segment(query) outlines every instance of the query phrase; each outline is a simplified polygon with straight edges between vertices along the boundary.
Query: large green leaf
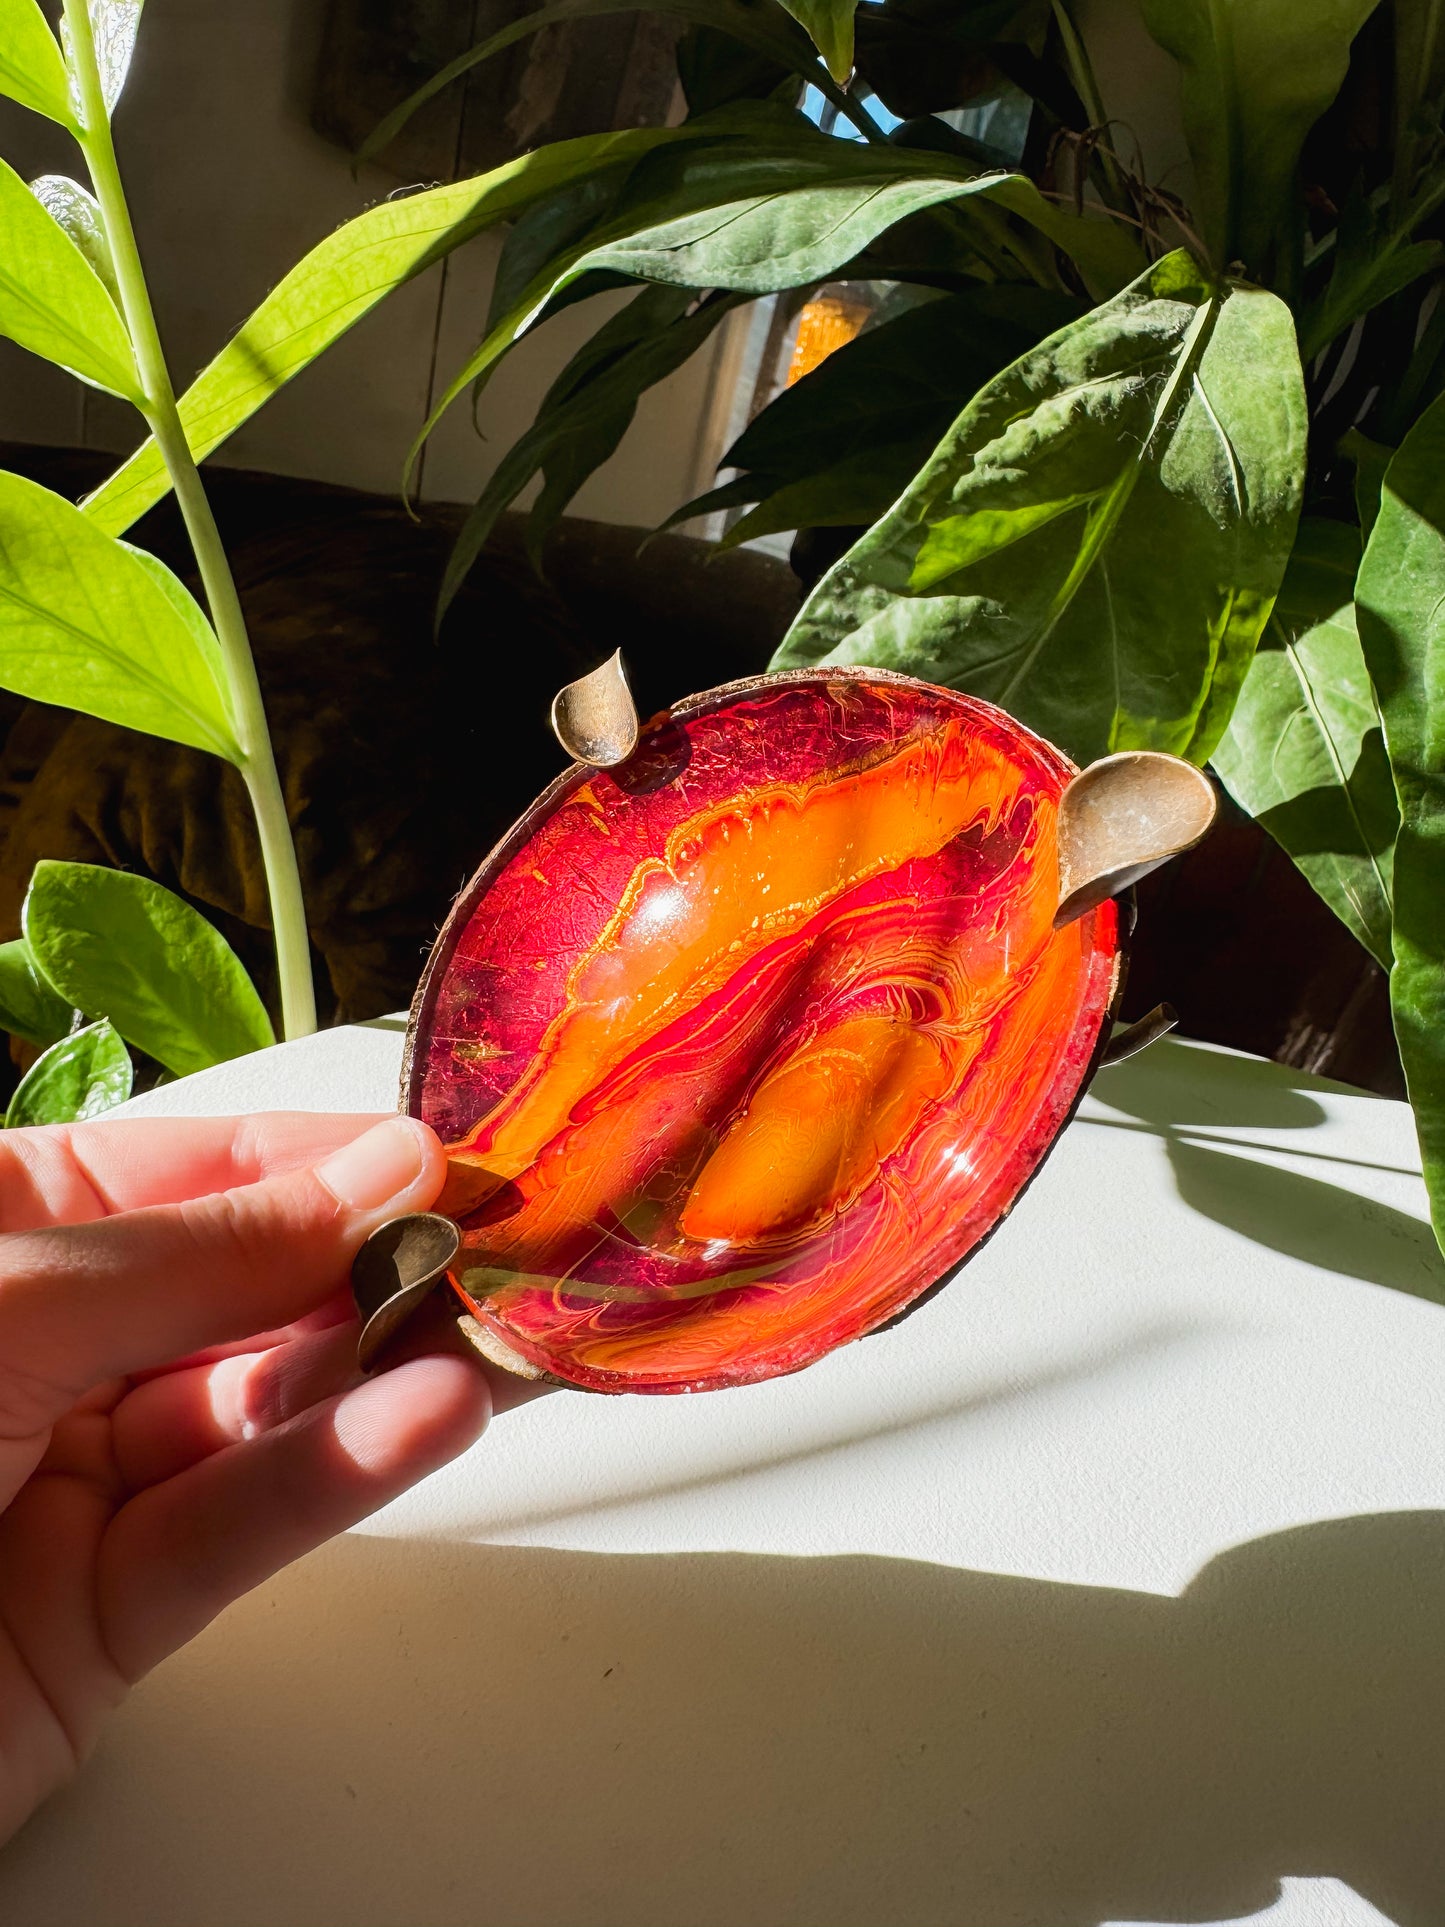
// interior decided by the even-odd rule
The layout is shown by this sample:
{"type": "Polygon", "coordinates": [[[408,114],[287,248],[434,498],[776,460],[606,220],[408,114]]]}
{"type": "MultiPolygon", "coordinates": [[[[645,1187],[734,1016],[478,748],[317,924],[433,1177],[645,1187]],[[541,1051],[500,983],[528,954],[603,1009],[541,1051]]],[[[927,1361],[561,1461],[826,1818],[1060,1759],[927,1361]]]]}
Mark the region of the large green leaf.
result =
{"type": "Polygon", "coordinates": [[[142,392],[127,332],[110,293],[75,243],[12,169],[0,160],[0,333],[47,359],[65,367],[86,382],[140,404],[142,392]]]}
{"type": "Polygon", "coordinates": [[[0,945],[0,1029],[43,1047],[56,1041],[69,1031],[74,1012],[72,1005],[59,996],[37,968],[28,944],[21,938],[0,945]]]}
{"type": "Polygon", "coordinates": [[[1295,172],[1306,135],[1337,94],[1347,69],[1351,42],[1379,0],[1208,0],[1143,0],[1144,19],[1152,35],[1180,64],[1183,118],[1196,176],[1196,204],[1216,267],[1240,260],[1255,277],[1271,270],[1280,238],[1290,225],[1297,196],[1295,172]]]}
{"type": "Polygon", "coordinates": [[[60,49],[36,0],[0,0],[0,93],[72,130],[75,125],[67,73],[60,49]]]}
{"type": "Polygon", "coordinates": [[[96,865],[48,861],[37,863],[23,909],[23,932],[42,971],[57,991],[91,1018],[108,1017],[124,1038],[179,1076],[269,1046],[275,1039],[268,1016],[242,964],[220,933],[180,898],[152,880],[96,865]]]}
{"type": "Polygon", "coordinates": [[[1213,757],[1214,765],[1235,798],[1280,842],[1327,903],[1387,970],[1391,963],[1390,875],[1399,814],[1379,717],[1356,626],[1353,593],[1360,548],[1359,530],[1337,521],[1302,521],[1293,554],[1263,642],[1251,665],[1228,728],[1213,757]]]}
{"type": "Polygon", "coordinates": [[[540,470],[545,476],[544,488],[528,519],[527,542],[534,563],[539,564],[546,537],[588,475],[612,454],[631,423],[640,395],[686,362],[735,304],[726,298],[711,300],[688,313],[691,291],[649,287],[600,329],[565,368],[543,401],[533,425],[507,452],[468,516],[448,561],[439,598],[439,616],[445,612],[503,511],[540,470]]]}
{"type": "Polygon", "coordinates": [[[1360,636],[1379,706],[1401,814],[1393,872],[1393,966],[1390,982],[1392,1014],[1420,1139],[1436,1232],[1445,1247],[1445,398],[1436,399],[1407,436],[1386,472],[1380,508],[1360,569],[1356,589],[1360,636]]]}
{"type": "Polygon", "coordinates": [[[896,501],[971,396],[1004,367],[1079,312],[1072,297],[1023,284],[994,284],[923,302],[871,327],[782,393],[759,414],[721,459],[719,467],[746,470],[746,477],[687,505],[670,518],[672,522],[744,501],[763,505],[730,531],[728,542],[798,526],[872,524],[896,501]]]}
{"type": "Polygon", "coordinates": [[[0,471],[0,687],[241,761],[226,697],[219,647],[204,615],[180,582],[159,561],[102,534],[72,503],[26,479],[0,471]]]}
{"type": "MultiPolygon", "coordinates": [[[[327,236],[278,284],[181,398],[180,411],[192,452],[199,459],[210,453],[290,380],[384,298],[476,234],[518,213],[532,202],[595,170],[608,170],[682,136],[682,129],[638,129],[556,143],[476,178],[380,203],[327,236]]],[[[118,535],[167,493],[170,481],[154,440],[149,440],[82,506],[97,526],[118,535]]]]}
{"type": "Polygon", "coordinates": [[[1123,294],[1063,329],[997,377],[969,404],[909,492],[816,586],[776,655],[777,668],[832,662],[886,665],[996,701],[1082,762],[1114,750],[1147,746],[1206,761],[1222,733],[1282,577],[1298,517],[1305,449],[1305,404],[1291,315],[1271,294],[1206,280],[1185,252],[1160,261],[1123,294]]]}
{"type": "Polygon", "coordinates": [[[834,80],[841,84],[847,81],[853,66],[854,44],[854,15],[859,0],[781,0],[781,4],[805,30],[821,54],[834,80]]]}
{"type": "Polygon", "coordinates": [[[703,121],[688,124],[695,143],[676,155],[654,156],[629,181],[608,221],[555,258],[494,325],[452,379],[413,446],[412,457],[452,403],[473,384],[484,381],[519,337],[571,282],[602,270],[667,285],[761,294],[820,281],[835,273],[885,230],[922,211],[948,203],[972,226],[971,244],[1014,259],[1015,272],[1041,234],[1070,254],[1091,287],[1116,288],[1140,265],[1137,246],[1118,226],[1059,209],[1022,176],[979,172],[954,156],[885,146],[862,147],[828,138],[791,111],[758,103],[739,103],[703,121]],[[1017,216],[1024,225],[1014,230],[1004,215],[1017,216]]]}
{"type": "Polygon", "coordinates": [[[4,1121],[7,1128],[75,1122],[98,1116],[130,1097],[133,1073],[131,1060],[122,1040],[110,1023],[101,1021],[62,1038],[43,1053],[16,1088],[4,1121]]]}

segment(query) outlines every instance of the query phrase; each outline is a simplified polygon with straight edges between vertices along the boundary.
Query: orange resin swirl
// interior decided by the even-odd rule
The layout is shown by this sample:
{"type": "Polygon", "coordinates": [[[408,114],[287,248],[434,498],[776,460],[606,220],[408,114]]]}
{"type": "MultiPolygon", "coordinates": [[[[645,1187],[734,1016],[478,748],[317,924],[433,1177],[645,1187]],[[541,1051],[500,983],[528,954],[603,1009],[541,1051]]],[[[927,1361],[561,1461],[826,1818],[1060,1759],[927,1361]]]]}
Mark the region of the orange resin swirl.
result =
{"type": "Polygon", "coordinates": [[[682,1390],[745,1382],[795,1368],[896,1315],[991,1230],[1041,1158],[1075,1099],[1111,1003],[1117,933],[1112,904],[1055,934],[1057,801],[1070,766],[1000,712],[952,693],[866,671],[776,678],[656,721],[623,771],[571,778],[541,803],[463,898],[424,990],[413,1053],[411,1106],[440,1130],[454,1157],[450,1207],[464,1228],[459,1287],[485,1328],[530,1364],[594,1389],[682,1390]]]}

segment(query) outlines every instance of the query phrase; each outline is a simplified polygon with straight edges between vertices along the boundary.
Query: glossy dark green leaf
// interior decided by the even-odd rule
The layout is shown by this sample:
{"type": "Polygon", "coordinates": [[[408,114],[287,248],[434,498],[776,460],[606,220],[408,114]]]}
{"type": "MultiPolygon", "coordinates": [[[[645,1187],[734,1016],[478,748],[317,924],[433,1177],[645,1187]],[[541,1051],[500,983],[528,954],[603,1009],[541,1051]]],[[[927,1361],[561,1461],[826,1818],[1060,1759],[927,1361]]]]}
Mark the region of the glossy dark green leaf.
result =
{"type": "Polygon", "coordinates": [[[1241,260],[1256,278],[1270,271],[1280,236],[1290,222],[1297,196],[1296,171],[1305,136],[1339,91],[1348,63],[1351,43],[1379,0],[1214,0],[1143,0],[1144,19],[1152,35],[1180,64],[1183,118],[1196,178],[1195,205],[1217,268],[1241,260]]]}
{"type": "Polygon", "coordinates": [[[0,332],[35,353],[70,370],[82,380],[139,404],[142,391],[126,329],[111,294],[76,244],[13,170],[0,160],[0,332]]]}
{"type": "Polygon", "coordinates": [[[871,451],[857,451],[819,473],[770,489],[760,502],[731,526],[719,541],[724,550],[767,534],[813,527],[861,528],[877,520],[904,492],[933,451],[934,439],[926,437],[894,444],[883,444],[871,451]]]}
{"type": "Polygon", "coordinates": [[[108,1017],[126,1040],[180,1076],[267,1046],[275,1040],[269,1018],[242,964],[220,933],[180,898],[152,880],[101,866],[46,860],[36,865],[23,910],[23,932],[42,971],[58,992],[91,1018],[108,1017]]]}
{"type": "Polygon", "coordinates": [[[448,561],[439,601],[439,614],[444,613],[504,510],[540,470],[546,478],[543,493],[528,519],[528,548],[538,564],[546,537],[588,475],[612,454],[631,422],[641,394],[681,366],[708,337],[734,304],[716,299],[687,314],[692,291],[650,287],[601,328],[568,364],[544,399],[533,425],[508,451],[469,514],[448,561]]]}
{"type": "Polygon", "coordinates": [[[100,209],[93,195],[81,184],[66,176],[50,174],[41,176],[31,182],[31,192],[79,250],[118,306],[119,296],[113,261],[100,209]]]}
{"type": "Polygon", "coordinates": [[[1445,87],[1445,21],[1440,0],[1393,0],[1392,11],[1395,43],[1395,176],[1400,198],[1408,187],[1420,149],[1432,143],[1439,124],[1438,100],[1445,87]],[[1438,103],[1433,117],[1430,109],[1431,102],[1438,103]]]}
{"type": "Polygon", "coordinates": [[[159,561],[101,533],[73,504],[21,477],[0,472],[0,687],[240,761],[226,695],[219,646],[202,611],[180,582],[159,561]]]}
{"type": "Polygon", "coordinates": [[[473,383],[484,381],[513,344],[570,282],[605,269],[655,283],[756,294],[804,285],[832,276],[885,231],[919,212],[947,203],[971,230],[973,243],[1019,263],[1046,238],[1071,255],[1088,283],[1113,290],[1139,266],[1138,246],[1117,224],[1061,210],[1021,175],[983,174],[952,156],[837,141],[821,134],[796,113],[761,103],[740,103],[688,128],[694,140],[677,154],[654,156],[635,173],[603,227],[558,256],[525,290],[454,376],[412,448],[412,459],[445,411],[473,383]]]}
{"type": "Polygon", "coordinates": [[[891,667],[972,692],[1008,709],[1081,762],[1127,747],[1158,748],[1204,762],[1220,738],[1277,590],[1292,545],[1302,486],[1307,416],[1291,315],[1265,292],[1209,282],[1182,251],[1160,261],[1125,292],[1057,333],[989,383],[967,407],[905,497],[818,583],[774,659],[776,668],[835,662],[891,667]]]}
{"type": "Polygon", "coordinates": [[[44,1048],[69,1032],[74,1012],[72,1005],[59,996],[37,968],[28,944],[21,938],[0,945],[0,1029],[44,1048]]]}
{"type": "Polygon", "coordinates": [[[1445,253],[1439,240],[1413,241],[1411,236],[1445,198],[1445,180],[1423,193],[1396,218],[1386,204],[1374,205],[1358,187],[1345,204],[1337,230],[1330,279],[1300,319],[1301,353],[1306,363],[1362,316],[1435,268],[1445,253]]]}
{"type": "Polygon", "coordinates": [[[23,1077],[10,1102],[5,1119],[5,1128],[69,1123],[96,1117],[124,1102],[132,1094],[132,1062],[121,1038],[109,1022],[101,1021],[66,1036],[49,1047],[23,1077]]]}
{"type": "Polygon", "coordinates": [[[1353,491],[1354,503],[1362,539],[1368,539],[1378,514],[1385,472],[1395,452],[1393,447],[1366,437],[1357,430],[1351,430],[1339,441],[1340,453],[1354,463],[1355,470],[1353,491]]]}
{"type": "Polygon", "coordinates": [[[1303,521],[1275,608],[1213,763],[1232,794],[1283,846],[1327,903],[1387,970],[1392,962],[1390,879],[1399,814],[1379,716],[1358,635],[1352,597],[1361,544],[1356,528],[1336,521],[1303,521]]]}
{"type": "Polygon", "coordinates": [[[0,0],[0,93],[70,129],[75,125],[66,69],[59,46],[36,0],[0,0]]]}
{"type": "MultiPolygon", "coordinates": [[[[758,415],[718,464],[747,471],[751,483],[728,484],[728,501],[767,504],[767,509],[730,531],[729,541],[806,525],[872,524],[900,495],[972,395],[1003,368],[1078,313],[1078,303],[1069,296],[1021,284],[980,285],[953,296],[924,300],[869,328],[783,392],[758,415]]],[[[707,497],[678,510],[673,522],[725,505],[707,497]]]]}
{"type": "Polygon", "coordinates": [[[742,43],[713,26],[693,24],[682,33],[675,50],[678,76],[689,116],[700,115],[740,99],[765,99],[787,88],[796,99],[802,79],[788,63],[742,43]]]}
{"type": "Polygon", "coordinates": [[[1379,515],[1365,551],[1356,586],[1360,638],[1379,705],[1401,813],[1393,873],[1393,966],[1390,983],[1392,1013],[1412,1106],[1415,1112],[1437,1236],[1445,1246],[1445,399],[1436,399],[1407,436],[1386,472],[1379,515]]]}
{"type": "Polygon", "coordinates": [[[841,84],[847,81],[854,63],[854,15],[859,0],[779,0],[785,9],[803,27],[818,50],[834,80],[841,84]]]}
{"type": "MultiPolygon", "coordinates": [[[[272,291],[181,398],[180,411],[193,455],[199,460],[216,448],[281,388],[384,298],[472,237],[592,170],[606,171],[682,136],[682,129],[635,129],[552,144],[482,176],[380,203],[326,237],[272,291]]],[[[148,439],[82,507],[99,528],[118,535],[167,493],[170,481],[155,442],[148,439]]]]}

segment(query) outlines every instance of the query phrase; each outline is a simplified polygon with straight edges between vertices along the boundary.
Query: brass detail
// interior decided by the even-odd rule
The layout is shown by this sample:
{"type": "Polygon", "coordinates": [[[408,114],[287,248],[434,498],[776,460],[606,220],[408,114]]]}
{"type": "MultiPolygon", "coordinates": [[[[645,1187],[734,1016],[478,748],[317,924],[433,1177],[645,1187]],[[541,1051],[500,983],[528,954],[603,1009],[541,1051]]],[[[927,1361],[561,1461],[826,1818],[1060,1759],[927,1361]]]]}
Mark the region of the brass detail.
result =
{"type": "Polygon", "coordinates": [[[627,681],[620,649],[593,672],[563,687],[554,698],[551,715],[552,728],[562,746],[576,761],[599,767],[610,767],[624,762],[637,747],[640,724],[627,681]]]}
{"type": "Polygon", "coordinates": [[[1139,1053],[1176,1027],[1178,1020],[1177,1012],[1167,1003],[1161,1003],[1132,1024],[1121,1028],[1113,1035],[1100,1056],[1100,1067],[1105,1068],[1118,1064],[1139,1053]]]}
{"type": "Polygon", "coordinates": [[[358,1342],[358,1363],[363,1372],[369,1372],[391,1339],[444,1278],[460,1247],[460,1234],[455,1222],[435,1212],[420,1212],[394,1219],[376,1229],[361,1247],[353,1263],[351,1277],[353,1295],[363,1323],[358,1342]]]}
{"type": "Polygon", "coordinates": [[[1061,928],[1199,842],[1212,825],[1218,808],[1214,787],[1202,770],[1182,759],[1161,752],[1125,751],[1100,759],[1072,779],[1063,791],[1058,814],[1059,900],[1053,927],[1061,928]]]}

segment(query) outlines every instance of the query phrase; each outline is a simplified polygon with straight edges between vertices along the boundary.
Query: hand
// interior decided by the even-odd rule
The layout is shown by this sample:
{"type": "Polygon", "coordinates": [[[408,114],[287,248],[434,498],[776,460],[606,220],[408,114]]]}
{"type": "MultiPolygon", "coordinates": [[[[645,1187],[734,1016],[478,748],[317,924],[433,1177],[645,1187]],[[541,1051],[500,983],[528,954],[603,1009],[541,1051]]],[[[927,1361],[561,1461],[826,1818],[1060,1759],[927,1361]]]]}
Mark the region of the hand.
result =
{"type": "Polygon", "coordinates": [[[490,1382],[476,1363],[457,1356],[416,1357],[365,1383],[354,1372],[356,1324],[343,1288],[355,1249],[386,1218],[432,1204],[446,1170],[438,1140],[415,1120],[280,1115],[228,1120],[141,1120],[12,1131],[0,1138],[0,1701],[0,1841],[86,1757],[102,1719],[136,1679],[274,1571],[360,1519],[468,1446],[491,1413],[490,1382]]]}

